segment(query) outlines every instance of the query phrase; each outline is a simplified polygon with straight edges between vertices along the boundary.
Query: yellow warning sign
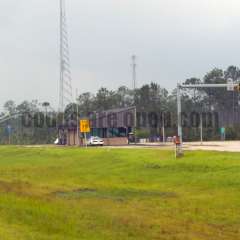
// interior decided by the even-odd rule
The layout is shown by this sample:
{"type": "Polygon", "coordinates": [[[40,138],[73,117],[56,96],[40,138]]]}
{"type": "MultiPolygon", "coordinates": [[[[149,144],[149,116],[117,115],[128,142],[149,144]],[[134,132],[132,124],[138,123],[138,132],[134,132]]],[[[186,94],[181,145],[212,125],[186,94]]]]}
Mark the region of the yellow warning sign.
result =
{"type": "Polygon", "coordinates": [[[89,133],[91,131],[90,128],[90,121],[88,120],[80,120],[80,132],[83,133],[89,133]]]}

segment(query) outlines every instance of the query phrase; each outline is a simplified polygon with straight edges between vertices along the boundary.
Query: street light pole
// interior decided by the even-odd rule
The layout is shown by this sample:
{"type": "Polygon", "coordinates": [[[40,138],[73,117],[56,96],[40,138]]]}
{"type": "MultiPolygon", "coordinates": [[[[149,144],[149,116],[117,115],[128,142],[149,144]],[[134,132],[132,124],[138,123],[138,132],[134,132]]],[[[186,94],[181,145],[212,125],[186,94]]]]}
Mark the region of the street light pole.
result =
{"type": "MultiPolygon", "coordinates": [[[[178,135],[180,139],[181,145],[182,143],[182,127],[181,101],[181,89],[194,89],[215,88],[225,88],[229,91],[234,91],[236,87],[237,91],[240,91],[240,84],[238,83],[233,83],[231,80],[231,82],[224,84],[178,84],[177,87],[177,104],[178,130],[178,135]]],[[[201,132],[201,142],[203,137],[201,132]]],[[[202,133],[202,128],[201,131],[202,133]]],[[[201,117],[202,119],[202,116],[201,117]]],[[[202,123],[202,120],[201,121],[202,123]]]]}
{"type": "Polygon", "coordinates": [[[162,116],[162,131],[163,139],[163,143],[167,142],[166,141],[165,132],[165,115],[163,111],[162,116]]]}
{"type": "Polygon", "coordinates": [[[201,146],[203,143],[203,122],[202,113],[201,111],[200,118],[200,132],[201,146]]]}

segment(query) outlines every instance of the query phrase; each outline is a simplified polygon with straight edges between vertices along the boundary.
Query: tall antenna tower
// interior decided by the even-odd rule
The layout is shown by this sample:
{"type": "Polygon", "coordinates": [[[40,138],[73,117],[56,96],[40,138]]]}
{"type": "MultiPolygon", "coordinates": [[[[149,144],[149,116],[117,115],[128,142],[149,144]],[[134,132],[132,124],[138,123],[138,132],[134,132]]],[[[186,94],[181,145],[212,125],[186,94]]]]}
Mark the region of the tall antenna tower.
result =
{"type": "Polygon", "coordinates": [[[65,0],[60,0],[60,72],[59,93],[59,110],[60,112],[64,112],[65,108],[68,104],[72,103],[73,98],[72,89],[72,82],[70,66],[69,48],[68,41],[67,22],[66,15],[65,0]]]}
{"type": "Polygon", "coordinates": [[[132,86],[134,91],[137,87],[136,76],[136,68],[137,66],[136,61],[136,57],[134,54],[132,57],[132,86]]]}

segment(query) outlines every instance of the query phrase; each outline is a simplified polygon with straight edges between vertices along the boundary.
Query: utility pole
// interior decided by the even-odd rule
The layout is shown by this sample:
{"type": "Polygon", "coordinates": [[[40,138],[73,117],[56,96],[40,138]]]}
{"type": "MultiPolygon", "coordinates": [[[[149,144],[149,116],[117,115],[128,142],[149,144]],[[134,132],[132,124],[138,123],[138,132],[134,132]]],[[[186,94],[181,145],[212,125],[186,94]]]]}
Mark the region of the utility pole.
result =
{"type": "Polygon", "coordinates": [[[136,77],[136,68],[137,66],[136,61],[136,57],[134,54],[132,57],[132,84],[133,90],[136,90],[137,86],[137,83],[136,80],[137,82],[136,77]]]}
{"type": "Polygon", "coordinates": [[[177,89],[177,114],[178,120],[177,118],[178,124],[178,136],[180,140],[181,144],[182,144],[183,139],[182,138],[182,117],[181,102],[181,86],[182,85],[178,84],[177,89]]]}
{"type": "Polygon", "coordinates": [[[76,89],[76,106],[77,110],[76,108],[77,116],[77,142],[78,146],[80,146],[79,131],[80,133],[79,124],[80,124],[79,119],[79,114],[78,99],[78,89],[76,89]]]}

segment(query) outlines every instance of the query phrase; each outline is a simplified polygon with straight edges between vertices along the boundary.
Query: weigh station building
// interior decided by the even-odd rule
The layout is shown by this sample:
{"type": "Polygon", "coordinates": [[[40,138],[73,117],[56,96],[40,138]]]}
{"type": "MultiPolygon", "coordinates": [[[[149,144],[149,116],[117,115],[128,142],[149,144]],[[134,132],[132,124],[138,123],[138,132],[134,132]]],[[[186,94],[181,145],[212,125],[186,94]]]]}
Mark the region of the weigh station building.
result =
{"type": "MultiPolygon", "coordinates": [[[[86,137],[97,136],[104,140],[104,145],[114,146],[121,145],[127,145],[129,142],[129,138],[132,137],[136,127],[136,107],[131,107],[127,108],[123,108],[91,113],[86,117],[79,118],[79,122],[84,119],[85,120],[89,120],[90,128],[90,132],[86,133],[86,137]]],[[[58,132],[60,144],[64,145],[75,146],[80,145],[84,145],[84,133],[81,133],[80,128],[78,121],[72,120],[66,124],[58,127],[58,132]]]]}

